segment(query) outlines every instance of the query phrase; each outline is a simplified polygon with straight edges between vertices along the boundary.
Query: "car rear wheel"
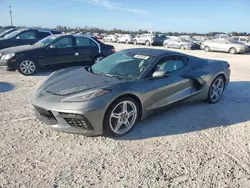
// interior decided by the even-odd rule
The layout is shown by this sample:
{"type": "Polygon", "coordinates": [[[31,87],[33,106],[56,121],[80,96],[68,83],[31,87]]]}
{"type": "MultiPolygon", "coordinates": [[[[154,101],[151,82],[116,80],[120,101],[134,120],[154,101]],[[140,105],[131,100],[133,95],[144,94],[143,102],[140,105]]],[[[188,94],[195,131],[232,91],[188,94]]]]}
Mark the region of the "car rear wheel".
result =
{"type": "Polygon", "coordinates": [[[208,46],[207,45],[204,49],[205,52],[209,52],[210,51],[210,47],[208,46]]]}
{"type": "Polygon", "coordinates": [[[18,64],[18,71],[22,74],[27,76],[32,75],[36,72],[38,68],[37,64],[34,60],[28,59],[23,59],[25,60],[21,60],[18,64]]]}
{"type": "Polygon", "coordinates": [[[139,114],[139,110],[137,102],[132,98],[130,97],[124,97],[117,100],[113,103],[111,105],[108,109],[104,119],[104,134],[114,136],[121,136],[131,131],[135,124],[138,119],[139,114]]]}
{"type": "Polygon", "coordinates": [[[150,46],[150,42],[148,41],[145,42],[146,46],[150,46]]]}
{"type": "Polygon", "coordinates": [[[233,46],[231,49],[230,47],[229,53],[232,54],[236,54],[237,51],[236,50],[233,46]]]}
{"type": "Polygon", "coordinates": [[[136,39],[135,41],[134,39],[134,45],[137,45],[138,44],[136,39]]]}
{"type": "Polygon", "coordinates": [[[186,50],[185,49],[184,45],[181,45],[180,49],[182,50],[186,50]]]}
{"type": "Polygon", "coordinates": [[[129,43],[127,39],[125,43],[128,44],[129,43]]]}
{"type": "Polygon", "coordinates": [[[217,103],[220,99],[223,93],[225,86],[225,81],[223,77],[221,76],[219,76],[215,78],[212,83],[209,90],[208,97],[207,101],[210,103],[217,103]]]}

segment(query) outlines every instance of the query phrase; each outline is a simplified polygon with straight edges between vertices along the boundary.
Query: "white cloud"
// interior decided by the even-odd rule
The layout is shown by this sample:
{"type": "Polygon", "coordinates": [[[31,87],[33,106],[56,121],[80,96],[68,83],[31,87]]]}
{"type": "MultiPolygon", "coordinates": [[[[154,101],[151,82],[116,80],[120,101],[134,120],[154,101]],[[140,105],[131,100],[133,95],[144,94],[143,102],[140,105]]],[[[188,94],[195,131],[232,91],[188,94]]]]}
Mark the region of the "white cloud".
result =
{"type": "Polygon", "coordinates": [[[106,8],[114,10],[115,9],[119,10],[133,13],[138,14],[145,14],[149,13],[145,10],[144,9],[130,8],[125,7],[124,4],[118,3],[116,3],[110,0],[73,0],[75,1],[83,3],[83,2],[87,2],[91,4],[98,5],[96,6],[101,6],[106,8]]]}

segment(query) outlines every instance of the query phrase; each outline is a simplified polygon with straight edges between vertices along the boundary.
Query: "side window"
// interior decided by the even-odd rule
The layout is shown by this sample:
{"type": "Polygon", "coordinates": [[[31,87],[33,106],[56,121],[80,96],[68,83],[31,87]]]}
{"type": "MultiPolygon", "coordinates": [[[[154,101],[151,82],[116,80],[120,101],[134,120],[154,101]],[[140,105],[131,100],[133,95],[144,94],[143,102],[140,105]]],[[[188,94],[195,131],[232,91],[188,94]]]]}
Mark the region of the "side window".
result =
{"type": "Polygon", "coordinates": [[[52,35],[48,32],[38,31],[37,33],[37,37],[38,39],[42,39],[50,35],[52,35]]]}
{"type": "Polygon", "coordinates": [[[248,41],[244,38],[240,38],[240,40],[238,41],[242,42],[246,42],[248,41]]]}
{"type": "Polygon", "coordinates": [[[54,44],[57,48],[67,48],[72,47],[72,37],[65,37],[60,39],[54,44]]]}
{"type": "Polygon", "coordinates": [[[221,44],[226,44],[228,42],[224,39],[220,39],[219,42],[221,44]]]}
{"type": "Polygon", "coordinates": [[[159,61],[159,62],[156,66],[155,70],[157,69],[164,70],[169,73],[173,72],[182,68],[187,65],[188,61],[189,60],[185,57],[181,56],[170,56],[166,57],[159,61]]]}
{"type": "Polygon", "coordinates": [[[21,39],[27,40],[28,39],[36,39],[36,31],[26,31],[17,36],[18,37],[21,39]]]}
{"type": "Polygon", "coordinates": [[[76,37],[76,45],[77,47],[90,46],[97,46],[96,43],[95,43],[91,40],[87,38],[83,37],[76,37]]]}

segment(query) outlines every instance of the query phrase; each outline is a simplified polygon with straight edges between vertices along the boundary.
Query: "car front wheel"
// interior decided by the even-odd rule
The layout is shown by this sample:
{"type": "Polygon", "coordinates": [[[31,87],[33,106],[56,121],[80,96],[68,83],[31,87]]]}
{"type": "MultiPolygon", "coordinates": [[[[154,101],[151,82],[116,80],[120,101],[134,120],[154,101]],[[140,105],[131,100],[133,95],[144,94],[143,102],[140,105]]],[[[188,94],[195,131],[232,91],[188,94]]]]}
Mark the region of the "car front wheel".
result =
{"type": "Polygon", "coordinates": [[[18,64],[18,71],[22,74],[27,76],[32,75],[36,72],[38,68],[37,64],[34,60],[28,59],[23,59],[25,60],[21,60],[18,64]]]}
{"type": "Polygon", "coordinates": [[[111,105],[108,109],[104,120],[104,134],[110,135],[113,136],[121,136],[131,131],[135,124],[138,119],[139,113],[138,103],[132,98],[130,97],[124,97],[117,100],[113,103],[111,105]]]}
{"type": "Polygon", "coordinates": [[[232,54],[236,54],[237,51],[236,50],[233,46],[231,49],[230,47],[229,53],[232,54]]]}

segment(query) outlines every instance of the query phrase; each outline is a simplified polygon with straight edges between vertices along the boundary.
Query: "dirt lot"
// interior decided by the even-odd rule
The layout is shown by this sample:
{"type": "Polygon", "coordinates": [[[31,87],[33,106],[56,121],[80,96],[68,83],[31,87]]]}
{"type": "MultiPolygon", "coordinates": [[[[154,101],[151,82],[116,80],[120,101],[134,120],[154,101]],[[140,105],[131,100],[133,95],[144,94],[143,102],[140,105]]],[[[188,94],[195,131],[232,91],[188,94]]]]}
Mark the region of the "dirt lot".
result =
{"type": "MultiPolygon", "coordinates": [[[[250,54],[242,55],[233,55],[221,53],[207,53],[198,50],[184,52],[201,57],[226,60],[230,63],[232,72],[231,81],[220,102],[214,105],[203,102],[184,104],[139,123],[133,131],[126,136],[115,139],[100,137],[87,137],[56,132],[48,129],[45,125],[36,120],[29,99],[41,82],[45,79],[49,72],[43,72],[31,77],[26,77],[16,73],[0,70],[0,175],[0,187],[46,188],[65,187],[106,187],[110,188],[131,187],[177,187],[186,188],[225,187],[250,187],[250,73],[250,54]]],[[[117,50],[125,48],[134,47],[133,45],[115,44],[117,50]]]]}

